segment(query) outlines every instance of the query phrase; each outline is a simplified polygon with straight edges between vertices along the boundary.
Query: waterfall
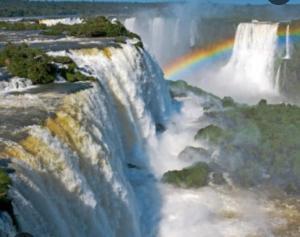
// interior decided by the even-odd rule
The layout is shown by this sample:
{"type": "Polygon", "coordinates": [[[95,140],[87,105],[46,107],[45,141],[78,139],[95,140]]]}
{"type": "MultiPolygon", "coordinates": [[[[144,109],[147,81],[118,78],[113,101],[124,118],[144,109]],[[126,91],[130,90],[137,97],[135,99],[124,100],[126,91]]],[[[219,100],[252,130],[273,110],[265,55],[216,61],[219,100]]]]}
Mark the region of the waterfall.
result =
{"type": "Polygon", "coordinates": [[[276,73],[275,82],[275,88],[278,92],[280,89],[280,84],[281,70],[282,65],[279,65],[278,69],[276,73]]]}
{"type": "Polygon", "coordinates": [[[164,50],[163,46],[164,42],[163,38],[166,32],[166,21],[164,18],[160,17],[155,17],[152,22],[151,33],[152,37],[151,42],[151,48],[154,55],[160,55],[164,50]]]}
{"type": "Polygon", "coordinates": [[[237,86],[243,87],[248,90],[252,90],[259,93],[260,92],[273,93],[275,89],[274,66],[275,57],[277,46],[277,37],[278,23],[253,22],[251,23],[240,23],[236,33],[234,46],[232,55],[229,61],[222,71],[224,73],[229,77],[227,82],[237,86]]]}
{"type": "Polygon", "coordinates": [[[198,36],[197,28],[197,24],[194,19],[191,23],[190,28],[190,47],[194,47],[196,45],[197,41],[197,34],[198,36]]]}
{"type": "Polygon", "coordinates": [[[158,61],[160,65],[164,65],[171,62],[171,61],[187,52],[189,52],[191,47],[195,47],[197,44],[200,37],[198,29],[198,21],[184,18],[180,18],[173,16],[159,16],[155,15],[148,13],[150,14],[140,15],[124,19],[124,24],[129,30],[134,32],[140,35],[146,47],[149,51],[158,61]]]}
{"type": "Polygon", "coordinates": [[[62,24],[69,25],[79,24],[83,22],[83,20],[82,18],[74,17],[70,17],[72,18],[68,18],[52,19],[44,19],[39,21],[40,24],[45,24],[47,26],[53,26],[58,24],[62,24]]]}
{"type": "Polygon", "coordinates": [[[125,19],[124,24],[126,28],[130,31],[134,32],[135,30],[135,26],[136,18],[134,17],[130,18],[125,19]]]}
{"type": "MultiPolygon", "coordinates": [[[[135,173],[132,178],[127,164],[133,164],[146,170],[150,169],[147,162],[145,144],[155,133],[155,124],[163,124],[170,113],[170,99],[162,72],[158,66],[145,51],[129,44],[123,44],[121,48],[91,49],[72,50],[68,52],[62,52],[58,54],[70,56],[82,70],[98,79],[91,88],[67,95],[62,100],[57,110],[40,125],[25,127],[26,133],[16,140],[0,140],[0,145],[5,148],[0,151],[1,157],[13,158],[13,166],[16,172],[13,178],[13,186],[10,191],[18,223],[22,231],[26,231],[36,236],[52,236],[77,237],[86,236],[115,237],[119,236],[130,237],[146,236],[153,231],[148,225],[149,220],[141,211],[145,209],[143,205],[147,205],[148,209],[150,204],[156,205],[153,195],[158,194],[153,184],[140,187],[133,181],[139,176],[135,173]],[[137,197],[142,191],[147,199],[137,197]]],[[[26,99],[26,103],[39,100],[35,95],[26,99]]]]}
{"type": "Polygon", "coordinates": [[[290,59],[290,25],[288,24],[286,28],[286,41],[285,44],[286,42],[285,50],[285,54],[286,52],[284,59],[290,59]]]}

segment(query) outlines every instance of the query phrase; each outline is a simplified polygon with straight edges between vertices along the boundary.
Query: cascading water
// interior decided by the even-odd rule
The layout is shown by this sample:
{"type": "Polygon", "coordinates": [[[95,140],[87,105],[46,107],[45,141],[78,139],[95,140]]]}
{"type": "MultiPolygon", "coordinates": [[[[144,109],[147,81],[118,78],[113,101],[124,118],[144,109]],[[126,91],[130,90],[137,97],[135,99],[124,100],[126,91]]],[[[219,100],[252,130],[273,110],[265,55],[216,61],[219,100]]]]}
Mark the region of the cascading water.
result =
{"type": "Polygon", "coordinates": [[[198,36],[197,27],[197,23],[194,21],[191,22],[190,31],[190,47],[192,47],[196,46],[197,40],[197,34],[198,36]]]}
{"type": "Polygon", "coordinates": [[[140,35],[144,43],[151,53],[158,61],[162,65],[171,62],[175,58],[189,51],[191,47],[196,46],[199,35],[197,22],[185,19],[175,17],[165,16],[154,16],[150,14],[148,16],[146,15],[128,18],[124,20],[124,25],[130,30],[140,35]],[[176,50],[173,50],[175,46],[176,50]]]}
{"type": "Polygon", "coordinates": [[[83,19],[81,18],[76,17],[72,17],[70,18],[53,19],[48,19],[40,20],[39,22],[42,24],[44,24],[48,26],[52,26],[54,25],[61,24],[70,25],[79,24],[83,22],[83,19]]]}
{"type": "Polygon", "coordinates": [[[135,32],[135,28],[136,18],[134,17],[130,18],[125,19],[124,24],[129,31],[135,32]]]}
{"type": "Polygon", "coordinates": [[[236,31],[234,45],[232,54],[227,64],[220,69],[218,74],[213,73],[199,82],[194,83],[220,96],[231,96],[242,101],[254,103],[263,98],[274,98],[278,96],[278,92],[276,89],[276,73],[278,70],[275,65],[278,47],[277,42],[278,37],[277,35],[279,23],[261,22],[254,21],[250,23],[240,23],[236,31]]]}
{"type": "MultiPolygon", "coordinates": [[[[267,218],[268,211],[276,209],[251,191],[240,190],[231,183],[221,186],[210,183],[205,187],[197,189],[183,189],[160,182],[161,175],[170,170],[181,169],[200,161],[217,163],[222,158],[216,149],[211,155],[191,155],[186,153],[198,149],[210,149],[205,142],[196,141],[194,137],[198,130],[210,123],[205,109],[222,109],[222,101],[212,95],[192,89],[177,88],[179,94],[172,93],[181,112],[169,116],[172,111],[169,91],[160,68],[151,58],[147,52],[129,43],[114,47],[105,48],[77,49],[49,53],[53,56],[58,55],[71,57],[81,70],[97,79],[94,83],[87,83],[91,87],[61,96],[44,91],[39,95],[32,93],[1,97],[0,104],[1,115],[12,111],[19,115],[22,110],[35,120],[41,109],[46,110],[45,118],[39,123],[23,126],[2,139],[3,126],[0,126],[0,157],[12,158],[12,165],[16,172],[13,176],[13,185],[10,192],[19,226],[22,231],[27,231],[36,236],[79,237],[83,236],[116,237],[197,237],[201,234],[208,237],[224,237],[273,236],[271,231],[273,223],[278,223],[277,217],[267,218]],[[58,105],[53,108],[48,104],[47,98],[51,100],[58,96],[58,105]],[[163,133],[156,131],[166,129],[163,133]]],[[[0,230],[9,229],[11,225],[10,221],[0,216],[0,230]]],[[[58,83],[59,88],[64,83],[58,83]]]]}
{"type": "Polygon", "coordinates": [[[267,23],[253,22],[251,23],[241,23],[238,27],[235,38],[235,42],[231,59],[223,69],[225,73],[230,73],[232,76],[232,83],[245,87],[249,86],[258,91],[267,92],[274,92],[274,64],[277,45],[277,37],[278,23],[267,23]]]}
{"type": "Polygon", "coordinates": [[[286,35],[285,50],[285,54],[284,59],[289,59],[291,58],[290,53],[290,25],[288,24],[286,28],[286,35]]]}
{"type": "MultiPolygon", "coordinates": [[[[149,207],[149,203],[159,208],[159,204],[156,200],[158,193],[153,182],[140,188],[137,183],[144,174],[150,168],[147,163],[145,145],[155,134],[155,124],[163,124],[170,112],[170,98],[160,69],[152,60],[146,52],[129,44],[124,44],[121,48],[91,49],[75,50],[67,53],[83,70],[93,75],[99,81],[91,88],[66,96],[58,110],[41,125],[32,126],[25,128],[26,132],[20,140],[1,140],[0,145],[5,147],[0,153],[2,157],[14,157],[13,166],[16,172],[13,178],[13,187],[10,195],[13,200],[14,208],[21,230],[29,232],[35,236],[79,236],[129,236],[146,236],[153,231],[153,223],[142,210],[147,210],[144,205],[148,205],[148,210],[155,210],[154,206],[149,207]],[[133,174],[129,171],[128,164],[145,169],[143,174],[133,174]],[[139,195],[144,195],[150,203],[145,202],[139,195]]],[[[38,101],[34,95],[31,100],[38,101]]],[[[57,54],[67,54],[63,52],[57,54]]]]}

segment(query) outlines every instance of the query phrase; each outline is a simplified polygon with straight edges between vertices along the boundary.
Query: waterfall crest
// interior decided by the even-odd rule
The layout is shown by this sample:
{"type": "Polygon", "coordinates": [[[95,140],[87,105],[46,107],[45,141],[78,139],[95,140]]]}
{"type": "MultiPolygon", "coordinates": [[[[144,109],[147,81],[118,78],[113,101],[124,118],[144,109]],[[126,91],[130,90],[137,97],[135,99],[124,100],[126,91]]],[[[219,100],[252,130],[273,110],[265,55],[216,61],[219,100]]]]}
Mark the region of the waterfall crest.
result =
{"type": "MultiPolygon", "coordinates": [[[[85,73],[92,74],[99,82],[92,83],[94,87],[64,96],[56,110],[48,116],[43,123],[22,128],[17,139],[8,139],[0,140],[0,145],[5,148],[0,153],[1,157],[13,158],[13,166],[16,172],[13,178],[13,186],[10,191],[10,195],[13,200],[14,210],[18,220],[21,230],[26,231],[36,236],[63,236],[67,237],[96,236],[115,236],[134,237],[145,236],[146,229],[141,224],[141,208],[128,175],[128,163],[147,167],[147,160],[143,159],[145,151],[144,141],[155,133],[155,124],[164,122],[170,112],[170,98],[166,88],[162,73],[157,64],[153,62],[148,53],[130,44],[123,44],[120,48],[92,49],[75,50],[62,53],[69,55],[85,73]]],[[[36,97],[29,97],[28,103],[32,100],[38,101],[36,97]]]]}

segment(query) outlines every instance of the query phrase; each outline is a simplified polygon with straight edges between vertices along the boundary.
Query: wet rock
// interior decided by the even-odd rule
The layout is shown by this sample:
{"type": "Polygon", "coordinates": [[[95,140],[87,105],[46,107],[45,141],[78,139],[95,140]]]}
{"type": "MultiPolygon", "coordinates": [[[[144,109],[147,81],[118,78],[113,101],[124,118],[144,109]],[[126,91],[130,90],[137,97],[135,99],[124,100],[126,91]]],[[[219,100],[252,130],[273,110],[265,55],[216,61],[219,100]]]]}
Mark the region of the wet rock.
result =
{"type": "Polygon", "coordinates": [[[166,129],[164,125],[159,123],[157,123],[156,126],[156,131],[157,133],[161,133],[165,131],[166,129]]]}

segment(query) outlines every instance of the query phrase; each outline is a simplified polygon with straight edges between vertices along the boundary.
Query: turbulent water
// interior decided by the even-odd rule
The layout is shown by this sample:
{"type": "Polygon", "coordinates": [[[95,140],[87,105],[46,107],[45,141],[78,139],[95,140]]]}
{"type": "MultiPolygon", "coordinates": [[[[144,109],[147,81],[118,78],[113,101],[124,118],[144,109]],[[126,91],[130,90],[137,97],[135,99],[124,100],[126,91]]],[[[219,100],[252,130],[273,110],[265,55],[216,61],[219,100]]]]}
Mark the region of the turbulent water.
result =
{"type": "MultiPolygon", "coordinates": [[[[244,190],[235,186],[228,175],[224,173],[225,185],[217,185],[210,181],[206,187],[198,189],[185,189],[172,186],[161,182],[162,175],[167,171],[185,168],[200,161],[218,163],[222,158],[218,147],[209,147],[206,142],[196,141],[194,137],[198,130],[212,123],[204,112],[204,108],[212,108],[212,112],[224,109],[219,99],[208,94],[201,95],[185,91],[172,98],[166,81],[160,68],[146,51],[129,43],[109,47],[99,44],[97,48],[89,47],[65,50],[50,50],[49,55],[70,56],[82,72],[97,79],[91,83],[76,83],[71,86],[60,82],[48,87],[33,86],[27,80],[20,78],[0,81],[0,157],[12,159],[11,167],[16,171],[12,174],[13,184],[9,194],[13,201],[14,212],[20,229],[36,236],[51,237],[55,236],[72,237],[92,236],[109,237],[178,237],[189,236],[224,237],[275,236],[273,230],[286,225],[296,216],[290,206],[280,207],[255,190],[244,190]],[[194,151],[201,148],[210,150],[211,155],[203,156],[194,151]]],[[[252,90],[258,93],[277,93],[274,78],[278,23],[240,23],[237,29],[232,57],[219,74],[224,81],[218,85],[213,81],[214,88],[230,94],[228,87],[243,94],[252,90]]],[[[149,46],[153,53],[157,54],[181,43],[183,23],[179,20],[167,20],[157,17],[147,24],[145,35],[151,35],[149,46]],[[171,42],[167,45],[159,39],[168,30],[173,33],[171,42]]],[[[187,48],[195,46],[198,40],[197,22],[193,21],[187,28],[187,48]]],[[[8,230],[14,237],[15,231],[7,214],[0,217],[0,230],[8,230]]],[[[125,21],[128,28],[135,31],[142,30],[134,17],[125,21]]],[[[204,80],[208,89],[210,84],[204,80]]]]}
{"type": "Polygon", "coordinates": [[[70,25],[79,24],[83,22],[83,19],[77,17],[73,17],[71,18],[67,18],[51,19],[45,19],[38,21],[42,24],[45,24],[47,26],[51,26],[59,24],[70,25]]]}
{"type": "MultiPolygon", "coordinates": [[[[5,147],[1,154],[2,156],[16,158],[13,163],[16,173],[11,191],[15,212],[21,229],[29,232],[36,236],[145,236],[151,229],[143,228],[140,222],[142,199],[137,200],[129,177],[128,164],[134,165],[144,170],[150,169],[147,163],[145,148],[146,140],[155,135],[155,123],[163,124],[170,112],[170,100],[160,68],[154,63],[146,52],[142,52],[131,45],[123,45],[122,49],[113,48],[106,49],[105,53],[96,49],[71,51],[69,54],[82,69],[95,76],[100,81],[93,88],[66,96],[54,115],[49,117],[42,126],[30,126],[25,128],[25,133],[21,139],[1,139],[1,145],[5,147]]],[[[40,99],[33,95],[26,103],[29,109],[31,104],[40,99]]],[[[22,106],[16,99],[12,98],[15,107],[22,106]]],[[[154,191],[155,187],[152,183],[147,189],[154,191]]],[[[138,182],[133,177],[131,182],[138,182]]],[[[154,201],[149,197],[149,201],[154,201]]]]}

